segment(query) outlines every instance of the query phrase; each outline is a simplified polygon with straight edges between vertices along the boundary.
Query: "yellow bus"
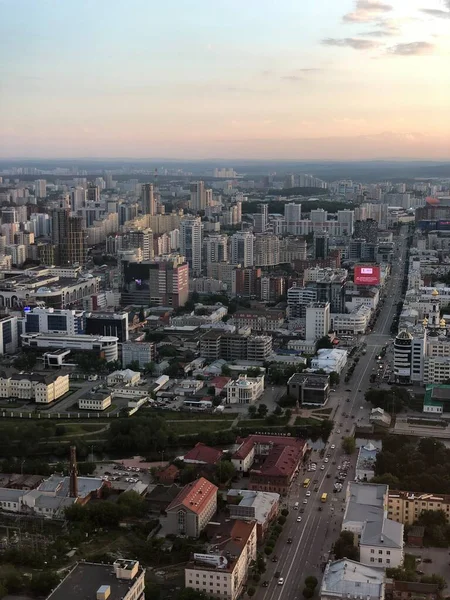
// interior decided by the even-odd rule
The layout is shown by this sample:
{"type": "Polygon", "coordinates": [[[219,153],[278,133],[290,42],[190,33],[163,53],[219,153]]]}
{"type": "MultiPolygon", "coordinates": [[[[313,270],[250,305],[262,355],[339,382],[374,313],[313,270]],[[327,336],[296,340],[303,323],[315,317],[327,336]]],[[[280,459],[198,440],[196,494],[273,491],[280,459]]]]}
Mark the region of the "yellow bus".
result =
{"type": "Polygon", "coordinates": [[[323,493],[321,497],[321,502],[324,503],[327,501],[327,493],[323,493]]]}
{"type": "Polygon", "coordinates": [[[309,480],[308,478],[304,480],[303,485],[304,488],[308,488],[310,484],[310,478],[309,480]]]}

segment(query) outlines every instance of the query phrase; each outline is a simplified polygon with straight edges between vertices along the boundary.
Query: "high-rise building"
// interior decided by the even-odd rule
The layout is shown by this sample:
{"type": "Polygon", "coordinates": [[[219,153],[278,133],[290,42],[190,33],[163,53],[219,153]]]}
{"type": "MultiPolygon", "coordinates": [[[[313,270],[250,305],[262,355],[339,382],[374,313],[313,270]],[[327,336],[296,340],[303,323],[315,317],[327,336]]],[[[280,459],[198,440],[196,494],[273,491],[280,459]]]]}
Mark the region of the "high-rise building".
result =
{"type": "Polygon", "coordinates": [[[85,203],[86,195],[86,191],[82,186],[78,186],[72,190],[71,195],[71,207],[73,211],[77,211],[84,207],[85,203]]]}
{"type": "Polygon", "coordinates": [[[250,267],[254,265],[254,237],[253,233],[246,231],[239,232],[236,232],[231,238],[231,264],[240,264],[244,267],[250,267]]]}
{"type": "Polygon", "coordinates": [[[316,302],[306,306],[306,317],[305,340],[316,340],[326,336],[329,332],[331,326],[330,305],[328,302],[316,302]]]}
{"type": "Polygon", "coordinates": [[[142,185],[141,199],[142,203],[142,208],[143,214],[154,215],[156,214],[156,206],[155,201],[153,184],[147,183],[142,185]]]}
{"type": "Polygon", "coordinates": [[[99,202],[100,200],[100,190],[99,186],[95,185],[89,185],[87,190],[86,197],[87,201],[90,202],[99,202]]]}
{"type": "Polygon", "coordinates": [[[207,264],[221,262],[226,262],[228,259],[228,237],[225,235],[215,234],[217,235],[210,235],[205,239],[204,244],[207,264]]]}
{"type": "Polygon", "coordinates": [[[36,180],[34,185],[35,187],[35,196],[38,198],[44,198],[47,196],[46,187],[46,180],[42,179],[38,179],[40,180],[36,180]]]}
{"type": "Polygon", "coordinates": [[[56,248],[56,256],[55,258],[57,265],[62,266],[72,265],[76,263],[80,264],[84,264],[85,258],[85,234],[82,227],[82,218],[78,216],[70,216],[70,211],[66,208],[59,208],[52,211],[52,240],[53,244],[56,248]]]}
{"type": "Polygon", "coordinates": [[[193,275],[200,275],[202,270],[202,223],[200,217],[185,216],[180,222],[180,250],[182,255],[185,256],[193,275]]]}
{"type": "Polygon", "coordinates": [[[190,187],[190,208],[195,211],[204,211],[207,205],[206,198],[206,193],[203,180],[198,182],[192,183],[190,187]]]}
{"type": "Polygon", "coordinates": [[[284,214],[286,225],[286,229],[287,233],[297,234],[297,230],[298,224],[302,218],[302,205],[294,203],[286,203],[284,209],[284,214]]]}
{"type": "Polygon", "coordinates": [[[323,259],[327,258],[329,251],[329,237],[327,232],[321,233],[318,232],[314,234],[314,259],[323,259]]]}
{"type": "Polygon", "coordinates": [[[357,220],[355,223],[354,234],[356,238],[361,238],[366,240],[366,242],[373,243],[377,243],[378,229],[378,223],[373,219],[367,219],[365,220],[357,220]]]}
{"type": "Polygon", "coordinates": [[[119,342],[126,342],[128,339],[128,312],[122,312],[118,313],[110,312],[94,312],[85,314],[85,333],[90,335],[113,336],[117,337],[119,342]]]}
{"type": "Polygon", "coordinates": [[[274,266],[280,264],[280,238],[276,235],[268,233],[256,234],[254,248],[254,262],[255,266],[264,267],[274,266]]]}
{"type": "Polygon", "coordinates": [[[133,262],[123,261],[122,266],[122,290],[121,301],[123,305],[131,304],[144,306],[155,305],[177,308],[183,306],[188,299],[189,291],[189,268],[187,263],[178,263],[174,261],[161,260],[156,262],[133,262]]]}
{"type": "Polygon", "coordinates": [[[153,238],[153,234],[151,229],[147,229],[143,230],[139,230],[133,231],[128,232],[128,246],[130,249],[135,248],[140,248],[142,251],[142,257],[144,261],[150,260],[154,258],[153,238]]]}
{"type": "Polygon", "coordinates": [[[267,231],[268,221],[268,203],[259,203],[258,208],[259,212],[253,215],[254,227],[254,233],[264,233],[267,231]]]}

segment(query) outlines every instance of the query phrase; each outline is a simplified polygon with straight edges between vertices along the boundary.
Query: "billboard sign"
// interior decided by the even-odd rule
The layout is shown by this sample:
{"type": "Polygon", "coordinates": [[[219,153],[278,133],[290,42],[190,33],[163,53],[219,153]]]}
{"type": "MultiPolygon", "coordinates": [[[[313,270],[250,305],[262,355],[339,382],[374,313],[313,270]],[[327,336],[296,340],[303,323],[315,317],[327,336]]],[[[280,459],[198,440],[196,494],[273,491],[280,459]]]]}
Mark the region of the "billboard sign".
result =
{"type": "Polygon", "coordinates": [[[361,265],[357,265],[354,269],[354,283],[357,285],[380,285],[380,267],[377,265],[369,265],[365,266],[361,265]]]}
{"type": "Polygon", "coordinates": [[[219,555],[194,553],[193,557],[195,562],[196,561],[208,564],[217,568],[226,568],[228,564],[228,561],[226,557],[219,555]]]}

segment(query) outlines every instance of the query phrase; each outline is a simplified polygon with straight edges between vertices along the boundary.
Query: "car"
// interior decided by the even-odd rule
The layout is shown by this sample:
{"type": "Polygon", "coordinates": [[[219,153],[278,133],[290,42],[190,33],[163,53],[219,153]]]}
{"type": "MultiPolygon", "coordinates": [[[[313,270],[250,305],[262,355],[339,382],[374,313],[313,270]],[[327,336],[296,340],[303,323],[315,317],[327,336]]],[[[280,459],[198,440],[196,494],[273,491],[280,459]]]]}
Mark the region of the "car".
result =
{"type": "Polygon", "coordinates": [[[279,578],[281,574],[279,571],[277,571],[274,573],[274,577],[276,578],[279,578]]]}
{"type": "Polygon", "coordinates": [[[289,544],[292,544],[292,538],[289,537],[287,540],[288,545],[289,544]]]}
{"type": "Polygon", "coordinates": [[[275,555],[274,555],[271,560],[275,563],[278,562],[278,557],[275,555]]]}
{"type": "Polygon", "coordinates": [[[331,478],[331,476],[328,472],[326,475],[326,478],[331,478]]]}
{"type": "Polygon", "coordinates": [[[352,390],[351,389],[347,389],[344,391],[349,392],[351,393],[352,390]]]}
{"type": "Polygon", "coordinates": [[[304,507],[301,507],[300,509],[300,513],[304,513],[304,509],[305,511],[304,507]]]}
{"type": "Polygon", "coordinates": [[[305,498],[303,501],[303,504],[307,504],[308,502],[309,501],[305,498]]]}
{"type": "Polygon", "coordinates": [[[265,580],[262,584],[263,587],[267,588],[269,585],[269,581],[265,580]]]}
{"type": "Polygon", "coordinates": [[[339,472],[342,468],[342,466],[340,465],[338,465],[337,469],[339,472]]]}
{"type": "Polygon", "coordinates": [[[283,585],[284,583],[284,578],[280,577],[277,582],[278,585],[283,585]]]}
{"type": "Polygon", "coordinates": [[[332,444],[331,447],[332,451],[333,450],[336,448],[335,444],[332,444]]]}
{"type": "Polygon", "coordinates": [[[339,428],[336,433],[339,434],[341,433],[339,428]]]}
{"type": "Polygon", "coordinates": [[[320,489],[316,486],[315,488],[314,486],[314,492],[318,492],[319,490],[320,489]]]}
{"type": "Polygon", "coordinates": [[[311,492],[309,490],[306,492],[306,496],[309,497],[311,496],[311,492]]]}
{"type": "Polygon", "coordinates": [[[298,517],[297,517],[296,521],[298,522],[302,522],[302,517],[300,516],[298,517]]]}
{"type": "Polygon", "coordinates": [[[325,470],[325,466],[323,465],[321,465],[320,470],[323,470],[321,471],[325,470]]]}
{"type": "Polygon", "coordinates": [[[322,506],[319,506],[318,509],[318,511],[322,511],[323,510],[322,506]]]}
{"type": "Polygon", "coordinates": [[[425,563],[432,563],[432,559],[430,558],[424,558],[423,561],[425,563]]]}
{"type": "Polygon", "coordinates": [[[348,402],[349,404],[350,400],[348,397],[346,401],[347,402],[348,402]]]}
{"type": "Polygon", "coordinates": [[[324,460],[325,463],[328,463],[329,461],[330,460],[326,457],[324,460]]]}

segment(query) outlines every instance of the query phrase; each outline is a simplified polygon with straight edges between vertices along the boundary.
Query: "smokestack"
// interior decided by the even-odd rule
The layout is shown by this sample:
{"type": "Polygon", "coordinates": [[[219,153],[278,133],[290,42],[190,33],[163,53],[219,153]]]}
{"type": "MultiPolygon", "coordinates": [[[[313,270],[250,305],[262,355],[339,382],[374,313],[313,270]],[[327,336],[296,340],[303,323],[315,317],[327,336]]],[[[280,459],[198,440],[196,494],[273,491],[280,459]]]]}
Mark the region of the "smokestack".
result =
{"type": "Polygon", "coordinates": [[[78,482],[77,477],[78,473],[77,469],[76,450],[76,446],[70,446],[70,475],[69,473],[70,480],[70,498],[78,498],[78,482]]]}

